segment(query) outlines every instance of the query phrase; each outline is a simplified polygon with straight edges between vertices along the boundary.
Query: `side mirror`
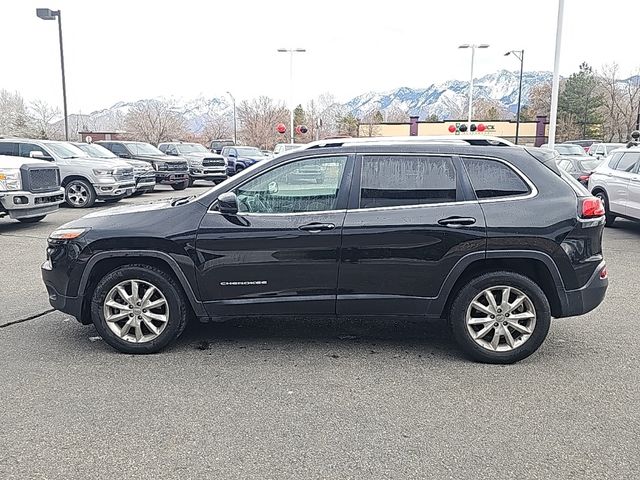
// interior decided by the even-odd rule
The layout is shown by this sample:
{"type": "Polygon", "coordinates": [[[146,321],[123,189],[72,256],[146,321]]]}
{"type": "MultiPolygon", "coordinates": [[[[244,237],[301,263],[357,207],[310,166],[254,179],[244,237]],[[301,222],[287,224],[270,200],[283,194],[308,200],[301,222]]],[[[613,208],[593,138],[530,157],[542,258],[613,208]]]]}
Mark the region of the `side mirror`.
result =
{"type": "Polygon", "coordinates": [[[238,200],[236,194],[232,192],[225,192],[220,195],[217,200],[218,202],[218,209],[222,214],[229,215],[233,215],[237,214],[239,209],[238,204],[238,200]]]}
{"type": "Polygon", "coordinates": [[[128,158],[128,159],[132,158],[130,154],[126,153],[121,153],[117,155],[119,156],[117,157],[124,158],[128,158]]]}
{"type": "Polygon", "coordinates": [[[174,151],[168,151],[164,153],[168,154],[166,155],[174,156],[178,156],[178,153],[174,151]]]}
{"type": "Polygon", "coordinates": [[[29,157],[31,158],[44,160],[52,158],[41,151],[35,150],[29,153],[29,157]]]}
{"type": "Polygon", "coordinates": [[[230,152],[229,155],[229,157],[236,158],[237,158],[237,154],[235,153],[230,152]]]}

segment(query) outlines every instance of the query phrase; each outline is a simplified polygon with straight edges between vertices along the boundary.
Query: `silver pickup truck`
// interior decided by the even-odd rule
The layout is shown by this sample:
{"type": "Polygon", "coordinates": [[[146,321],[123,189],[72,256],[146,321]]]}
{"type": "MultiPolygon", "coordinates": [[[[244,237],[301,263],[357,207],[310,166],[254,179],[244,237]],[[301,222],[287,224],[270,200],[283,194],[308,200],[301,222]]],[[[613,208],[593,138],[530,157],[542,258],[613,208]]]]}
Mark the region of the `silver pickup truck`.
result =
{"type": "Polygon", "coordinates": [[[11,155],[49,161],[53,165],[59,167],[62,186],[65,190],[65,202],[72,208],[85,208],[90,207],[98,200],[110,203],[118,201],[126,196],[131,195],[135,190],[135,183],[133,169],[129,164],[120,160],[95,159],[88,157],[86,153],[69,143],[56,141],[15,138],[16,139],[0,139],[0,154],[11,155]]]}
{"type": "Polygon", "coordinates": [[[46,215],[55,211],[64,200],[64,190],[60,185],[60,170],[49,162],[12,156],[0,155],[0,217],[8,216],[24,223],[33,223],[42,220],[46,215]]]}

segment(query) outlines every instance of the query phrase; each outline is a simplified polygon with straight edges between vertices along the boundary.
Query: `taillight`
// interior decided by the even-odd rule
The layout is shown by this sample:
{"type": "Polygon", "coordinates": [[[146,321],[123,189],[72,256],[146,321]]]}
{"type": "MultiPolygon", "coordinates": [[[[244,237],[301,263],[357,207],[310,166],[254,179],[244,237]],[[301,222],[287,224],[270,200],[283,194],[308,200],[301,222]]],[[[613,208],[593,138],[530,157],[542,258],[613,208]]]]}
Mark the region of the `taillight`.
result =
{"type": "Polygon", "coordinates": [[[600,217],[605,215],[605,210],[604,206],[602,202],[599,198],[593,197],[587,197],[582,199],[581,218],[589,218],[600,217]]]}
{"type": "Polygon", "coordinates": [[[589,178],[590,178],[590,174],[586,174],[588,175],[582,175],[578,177],[578,180],[581,182],[588,182],[589,178]]]}
{"type": "Polygon", "coordinates": [[[599,274],[599,278],[602,279],[606,279],[608,276],[608,271],[606,266],[602,268],[599,274]]]}

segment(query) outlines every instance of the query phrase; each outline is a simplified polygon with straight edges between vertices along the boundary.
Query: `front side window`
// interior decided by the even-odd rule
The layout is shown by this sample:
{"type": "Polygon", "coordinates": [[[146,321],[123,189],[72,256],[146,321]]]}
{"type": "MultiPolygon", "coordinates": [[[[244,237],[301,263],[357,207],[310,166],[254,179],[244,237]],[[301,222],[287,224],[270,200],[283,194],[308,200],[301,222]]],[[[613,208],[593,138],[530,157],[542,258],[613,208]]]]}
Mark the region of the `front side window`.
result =
{"type": "Polygon", "coordinates": [[[124,145],[131,151],[133,155],[157,155],[161,156],[164,154],[159,150],[150,144],[141,142],[128,142],[124,145]]]}
{"type": "Polygon", "coordinates": [[[445,157],[411,156],[382,156],[363,156],[362,165],[360,200],[360,208],[373,208],[418,205],[448,202],[456,202],[456,173],[451,158],[445,157]]]}
{"type": "Polygon", "coordinates": [[[468,173],[475,192],[478,199],[484,199],[504,197],[524,195],[529,193],[530,189],[521,177],[512,169],[501,162],[493,160],[468,158],[463,158],[463,162],[468,173]]]}
{"type": "Polygon", "coordinates": [[[30,157],[30,152],[35,151],[42,152],[43,155],[47,156],[50,154],[42,147],[34,144],[26,143],[19,143],[19,155],[22,157],[30,157]]]}
{"type": "Polygon", "coordinates": [[[621,159],[616,166],[615,169],[619,171],[632,172],[640,159],[640,153],[624,153],[621,159]]]}
{"type": "Polygon", "coordinates": [[[340,185],[347,157],[325,157],[300,160],[281,165],[250,180],[235,190],[238,200],[240,213],[293,213],[323,211],[335,209],[340,185]]]}
{"type": "Polygon", "coordinates": [[[128,156],[130,155],[127,149],[121,144],[120,144],[115,143],[110,145],[110,149],[115,155],[119,156],[123,155],[128,156]]]}

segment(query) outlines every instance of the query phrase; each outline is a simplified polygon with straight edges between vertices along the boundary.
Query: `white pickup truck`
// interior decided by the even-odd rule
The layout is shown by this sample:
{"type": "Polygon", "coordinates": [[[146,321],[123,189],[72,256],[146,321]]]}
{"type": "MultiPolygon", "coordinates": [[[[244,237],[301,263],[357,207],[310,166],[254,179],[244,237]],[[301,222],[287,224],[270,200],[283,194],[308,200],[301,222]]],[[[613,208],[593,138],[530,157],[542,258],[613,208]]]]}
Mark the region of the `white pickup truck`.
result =
{"type": "Polygon", "coordinates": [[[0,155],[0,217],[8,216],[24,223],[34,223],[43,219],[46,215],[55,211],[64,200],[64,190],[60,185],[60,175],[58,167],[49,162],[35,159],[12,156],[0,155]]]}

